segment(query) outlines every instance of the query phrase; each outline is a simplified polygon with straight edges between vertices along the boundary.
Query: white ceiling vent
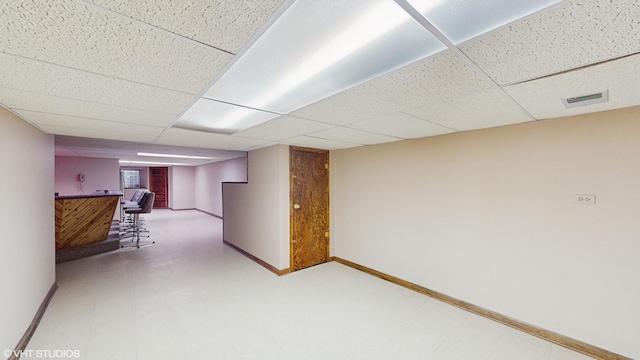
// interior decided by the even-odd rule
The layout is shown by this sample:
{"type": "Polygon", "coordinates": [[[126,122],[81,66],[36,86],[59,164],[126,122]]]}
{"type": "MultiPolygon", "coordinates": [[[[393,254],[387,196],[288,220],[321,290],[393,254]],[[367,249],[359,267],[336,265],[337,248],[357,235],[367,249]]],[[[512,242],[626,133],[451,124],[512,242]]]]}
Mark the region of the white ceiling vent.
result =
{"type": "Polygon", "coordinates": [[[590,105],[607,102],[608,100],[608,90],[593,94],[585,95],[564,99],[562,101],[566,108],[571,108],[590,105]]]}

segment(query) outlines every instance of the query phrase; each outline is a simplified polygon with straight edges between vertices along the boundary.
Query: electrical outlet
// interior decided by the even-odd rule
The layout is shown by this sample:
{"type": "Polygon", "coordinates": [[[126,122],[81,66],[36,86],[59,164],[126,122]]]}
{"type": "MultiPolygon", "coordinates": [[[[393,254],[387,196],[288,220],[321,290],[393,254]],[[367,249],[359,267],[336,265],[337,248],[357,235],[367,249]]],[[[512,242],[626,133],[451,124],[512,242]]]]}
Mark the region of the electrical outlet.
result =
{"type": "Polygon", "coordinates": [[[574,198],[576,203],[583,204],[591,205],[595,205],[596,197],[595,195],[587,194],[576,194],[574,198]]]}

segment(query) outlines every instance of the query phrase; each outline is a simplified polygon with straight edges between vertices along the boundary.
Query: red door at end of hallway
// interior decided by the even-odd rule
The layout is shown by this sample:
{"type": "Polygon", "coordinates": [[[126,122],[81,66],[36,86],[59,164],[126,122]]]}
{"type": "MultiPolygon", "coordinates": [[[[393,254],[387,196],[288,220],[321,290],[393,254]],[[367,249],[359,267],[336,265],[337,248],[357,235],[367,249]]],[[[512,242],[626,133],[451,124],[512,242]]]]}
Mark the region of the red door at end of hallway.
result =
{"type": "Polygon", "coordinates": [[[150,188],[149,190],[155,193],[155,199],[153,208],[168,208],[168,167],[149,167],[150,175],[150,188]]]}

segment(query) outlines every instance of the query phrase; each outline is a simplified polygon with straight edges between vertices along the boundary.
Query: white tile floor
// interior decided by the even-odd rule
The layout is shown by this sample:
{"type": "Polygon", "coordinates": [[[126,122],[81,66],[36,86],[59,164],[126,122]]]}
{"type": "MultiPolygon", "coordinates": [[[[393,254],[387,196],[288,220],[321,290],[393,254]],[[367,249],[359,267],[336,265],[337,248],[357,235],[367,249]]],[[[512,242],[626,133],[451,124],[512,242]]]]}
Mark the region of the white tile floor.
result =
{"type": "Polygon", "coordinates": [[[142,249],[131,248],[57,265],[58,289],[27,350],[78,350],[81,359],[150,359],[431,359],[523,359],[590,359],[584,356],[486,319],[474,315],[337,263],[328,263],[281,277],[275,275],[222,244],[222,220],[196,211],[155,210],[146,216],[147,225],[156,244],[142,249]]]}

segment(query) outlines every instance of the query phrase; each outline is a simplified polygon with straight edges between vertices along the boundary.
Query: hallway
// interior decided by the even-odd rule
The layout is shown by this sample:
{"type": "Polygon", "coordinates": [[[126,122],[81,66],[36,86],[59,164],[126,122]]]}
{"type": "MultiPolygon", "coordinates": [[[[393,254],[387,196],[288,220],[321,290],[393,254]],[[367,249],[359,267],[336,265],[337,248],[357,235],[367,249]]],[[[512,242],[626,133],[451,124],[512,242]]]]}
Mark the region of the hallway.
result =
{"type": "Polygon", "coordinates": [[[138,360],[181,359],[425,359],[555,360],[590,359],[579,354],[334,262],[317,266],[281,277],[275,275],[222,243],[222,220],[197,211],[155,210],[145,217],[155,244],[141,249],[131,248],[60,264],[56,266],[58,289],[26,350],[78,350],[81,359],[134,359],[138,360]]]}

